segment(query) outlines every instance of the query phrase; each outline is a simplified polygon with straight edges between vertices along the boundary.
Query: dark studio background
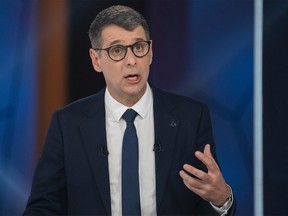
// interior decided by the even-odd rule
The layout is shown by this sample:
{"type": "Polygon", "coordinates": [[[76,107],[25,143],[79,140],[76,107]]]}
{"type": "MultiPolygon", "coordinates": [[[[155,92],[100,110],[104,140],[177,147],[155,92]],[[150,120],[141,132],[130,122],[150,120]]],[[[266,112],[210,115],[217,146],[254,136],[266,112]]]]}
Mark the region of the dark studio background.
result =
{"type": "Polygon", "coordinates": [[[285,205],[288,199],[288,132],[288,128],[287,124],[288,120],[288,43],[288,1],[282,0],[270,1],[272,0],[265,0],[264,3],[263,41],[263,107],[264,113],[263,117],[264,127],[263,126],[264,153],[264,211],[266,215],[288,215],[288,209],[285,205]]]}
{"type": "MultiPolygon", "coordinates": [[[[255,202],[262,202],[254,199],[254,178],[255,174],[253,144],[254,127],[253,116],[254,99],[253,95],[254,81],[254,0],[117,0],[0,0],[0,159],[0,215],[18,215],[22,212],[30,192],[31,180],[37,161],[42,150],[46,132],[53,111],[75,100],[95,93],[105,86],[102,75],[94,71],[89,56],[90,44],[88,34],[89,25],[101,10],[114,4],[122,4],[130,6],[141,12],[148,22],[153,43],[153,61],[150,73],[150,82],[159,87],[195,98],[208,104],[211,114],[219,162],[225,178],[232,187],[238,202],[238,215],[254,215],[255,202]]],[[[264,183],[263,187],[264,199],[264,215],[288,215],[288,211],[285,205],[288,199],[288,125],[288,96],[288,51],[288,0],[263,0],[263,155],[264,183]]]]}

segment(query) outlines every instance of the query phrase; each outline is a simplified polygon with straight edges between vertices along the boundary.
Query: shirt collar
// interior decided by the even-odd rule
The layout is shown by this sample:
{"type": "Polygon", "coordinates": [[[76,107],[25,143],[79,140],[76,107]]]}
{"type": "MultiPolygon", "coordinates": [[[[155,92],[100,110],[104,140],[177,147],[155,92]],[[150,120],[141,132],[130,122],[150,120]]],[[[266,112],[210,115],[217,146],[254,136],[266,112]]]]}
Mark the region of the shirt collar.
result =
{"type": "Polygon", "coordinates": [[[149,109],[152,105],[153,99],[152,91],[148,83],[147,82],[147,87],[145,92],[141,99],[134,105],[132,107],[128,107],[120,103],[114,99],[111,95],[108,90],[108,88],[106,88],[105,93],[105,106],[107,110],[111,113],[115,121],[119,122],[124,112],[129,108],[131,108],[135,110],[141,118],[145,118],[146,114],[148,113],[149,109]]]}

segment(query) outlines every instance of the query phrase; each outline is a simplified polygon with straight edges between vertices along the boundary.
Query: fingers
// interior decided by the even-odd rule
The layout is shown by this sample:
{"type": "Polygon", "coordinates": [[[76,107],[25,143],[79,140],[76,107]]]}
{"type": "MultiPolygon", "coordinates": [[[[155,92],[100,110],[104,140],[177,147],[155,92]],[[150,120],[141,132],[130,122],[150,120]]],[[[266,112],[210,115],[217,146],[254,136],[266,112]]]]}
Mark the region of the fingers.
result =
{"type": "Polygon", "coordinates": [[[218,166],[211,152],[211,148],[208,143],[205,147],[203,152],[197,151],[195,152],[195,156],[207,167],[208,171],[207,173],[190,165],[186,164],[182,167],[184,168],[179,173],[186,187],[204,199],[216,204],[222,205],[226,199],[228,195],[226,183],[218,166]]]}
{"type": "MultiPolygon", "coordinates": [[[[200,180],[201,174],[196,176],[199,176],[196,178],[192,177],[184,171],[183,170],[179,173],[183,181],[183,182],[188,189],[192,191],[196,194],[202,197],[203,199],[208,200],[207,197],[207,190],[209,193],[210,184],[206,184],[208,183],[201,179],[200,180]]],[[[192,167],[190,167],[189,170],[191,170],[192,167]]],[[[195,174],[196,174],[194,171],[192,172],[195,174]]],[[[196,168],[193,169],[197,170],[196,168]]],[[[186,166],[185,164],[184,168],[186,166]]],[[[205,179],[205,177],[203,178],[205,179]]]]}
{"type": "Polygon", "coordinates": [[[203,183],[201,179],[195,178],[192,177],[185,172],[186,171],[181,170],[179,173],[183,180],[183,181],[187,188],[188,188],[192,191],[198,193],[198,191],[203,190],[203,183]]]}
{"type": "Polygon", "coordinates": [[[208,170],[209,171],[213,172],[217,170],[218,168],[219,170],[219,168],[211,152],[210,145],[211,144],[207,144],[204,149],[204,151],[203,153],[199,151],[197,151],[195,152],[195,156],[201,161],[204,163],[208,170]]]}
{"type": "Polygon", "coordinates": [[[197,180],[204,182],[208,179],[205,178],[207,178],[207,174],[203,171],[196,168],[190,165],[186,164],[183,167],[184,170],[196,177],[197,180]]]}
{"type": "Polygon", "coordinates": [[[209,157],[213,158],[212,154],[211,153],[211,148],[210,144],[206,144],[204,150],[204,154],[209,157]]]}

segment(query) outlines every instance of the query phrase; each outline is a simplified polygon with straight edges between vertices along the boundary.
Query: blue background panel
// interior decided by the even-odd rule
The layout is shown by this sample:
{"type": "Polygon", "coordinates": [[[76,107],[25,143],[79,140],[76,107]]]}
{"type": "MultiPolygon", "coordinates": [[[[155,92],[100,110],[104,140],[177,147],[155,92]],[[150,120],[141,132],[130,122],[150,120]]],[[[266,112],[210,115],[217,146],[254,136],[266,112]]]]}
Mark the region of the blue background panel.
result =
{"type": "Polygon", "coordinates": [[[36,145],[35,141],[36,103],[37,93],[36,84],[36,67],[35,42],[36,38],[35,31],[35,5],[34,1],[20,1],[13,0],[9,1],[1,1],[0,6],[0,68],[0,165],[0,215],[19,215],[26,203],[31,183],[31,178],[34,165],[34,150],[36,145]]]}

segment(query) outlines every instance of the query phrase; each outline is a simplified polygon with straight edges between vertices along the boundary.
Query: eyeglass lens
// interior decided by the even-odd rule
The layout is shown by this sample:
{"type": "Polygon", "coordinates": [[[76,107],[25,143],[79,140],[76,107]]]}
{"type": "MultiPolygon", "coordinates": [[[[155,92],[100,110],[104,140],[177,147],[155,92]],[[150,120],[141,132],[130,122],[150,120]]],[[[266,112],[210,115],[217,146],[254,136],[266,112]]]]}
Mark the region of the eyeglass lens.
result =
{"type": "Polygon", "coordinates": [[[117,61],[124,59],[127,53],[128,47],[130,47],[133,53],[136,57],[143,57],[148,53],[150,48],[149,43],[150,42],[143,41],[139,41],[141,42],[136,42],[135,44],[127,46],[120,45],[116,45],[109,48],[108,53],[111,59],[117,61]]]}

